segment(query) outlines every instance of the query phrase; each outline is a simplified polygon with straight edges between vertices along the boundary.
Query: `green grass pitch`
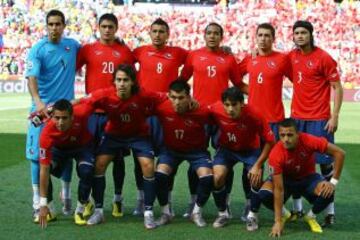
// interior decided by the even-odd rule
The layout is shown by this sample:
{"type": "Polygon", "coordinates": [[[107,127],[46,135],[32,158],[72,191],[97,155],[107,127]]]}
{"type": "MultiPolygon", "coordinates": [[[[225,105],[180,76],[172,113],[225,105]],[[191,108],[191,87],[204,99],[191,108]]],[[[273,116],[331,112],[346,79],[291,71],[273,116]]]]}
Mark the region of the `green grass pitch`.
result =
{"type": "MultiPolygon", "coordinates": [[[[177,175],[174,194],[174,201],[176,217],[170,225],[150,231],[144,230],[142,218],[131,216],[136,196],[136,190],[133,172],[133,162],[131,158],[126,159],[126,177],[124,189],[125,207],[125,217],[118,219],[111,218],[111,200],[114,186],[108,170],[105,206],[106,223],[92,227],[79,227],[74,225],[72,217],[58,216],[58,222],[50,223],[47,229],[41,230],[38,225],[33,224],[31,216],[32,209],[30,173],[29,162],[25,160],[25,144],[26,120],[29,102],[29,95],[1,94],[0,99],[0,215],[0,239],[117,239],[229,239],[268,239],[268,235],[272,225],[272,213],[262,207],[260,214],[260,230],[254,233],[248,233],[245,229],[245,225],[239,220],[244,201],[241,185],[241,168],[239,164],[235,170],[235,181],[233,189],[231,205],[234,217],[228,226],[223,229],[212,229],[211,224],[217,214],[211,197],[203,212],[208,224],[207,228],[199,229],[193,224],[181,217],[187,205],[188,195],[186,175],[187,164],[183,164],[177,175]]],[[[310,232],[306,224],[301,221],[287,224],[285,230],[283,239],[360,239],[360,146],[360,103],[344,103],[341,114],[339,129],[336,135],[336,142],[346,150],[346,160],[341,180],[339,184],[336,198],[337,224],[331,229],[325,229],[323,234],[317,235],[310,232]]],[[[77,176],[73,175],[72,192],[73,204],[76,205],[76,198],[77,176]]],[[[61,209],[57,196],[59,189],[59,182],[55,180],[55,188],[54,195],[59,213],[61,209]]],[[[155,214],[159,215],[159,209],[156,202],[155,214]]],[[[322,221],[321,215],[318,221],[322,221]]]]}

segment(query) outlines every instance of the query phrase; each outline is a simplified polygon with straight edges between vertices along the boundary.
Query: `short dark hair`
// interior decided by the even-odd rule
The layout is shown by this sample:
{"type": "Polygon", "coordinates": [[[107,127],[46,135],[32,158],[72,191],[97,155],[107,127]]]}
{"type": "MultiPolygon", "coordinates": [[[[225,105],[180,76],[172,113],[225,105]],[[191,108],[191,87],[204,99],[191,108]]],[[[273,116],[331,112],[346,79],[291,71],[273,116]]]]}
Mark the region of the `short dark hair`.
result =
{"type": "Polygon", "coordinates": [[[259,24],[256,30],[256,34],[257,34],[259,29],[266,29],[271,31],[271,34],[274,39],[275,39],[275,28],[269,23],[261,23],[263,24],[259,24]]]}
{"type": "Polygon", "coordinates": [[[48,19],[53,16],[57,16],[61,17],[61,20],[64,25],[65,25],[65,17],[63,13],[63,12],[60,11],[60,10],[52,9],[54,10],[51,10],[47,13],[46,18],[46,24],[48,24],[48,19]]]}
{"type": "Polygon", "coordinates": [[[73,113],[73,107],[70,101],[65,99],[61,99],[57,101],[56,101],[53,106],[53,113],[55,110],[62,111],[67,111],[71,116],[73,113]]]}
{"type": "Polygon", "coordinates": [[[290,118],[286,118],[279,123],[279,127],[287,127],[285,128],[291,127],[295,127],[293,128],[297,131],[295,132],[299,131],[297,129],[296,121],[294,119],[290,118]]]}
{"type": "Polygon", "coordinates": [[[232,87],[228,88],[223,92],[221,98],[223,103],[224,102],[228,100],[232,102],[237,102],[244,103],[244,96],[240,89],[236,87],[232,87]]]}
{"type": "Polygon", "coordinates": [[[101,21],[107,20],[113,22],[116,26],[117,28],[118,26],[118,20],[116,16],[114,14],[110,13],[106,13],[102,15],[99,20],[98,24],[100,25],[103,22],[101,21]]]}
{"type": "Polygon", "coordinates": [[[169,34],[170,30],[168,23],[161,18],[157,18],[154,22],[153,21],[150,27],[152,27],[154,25],[158,25],[165,26],[167,32],[168,32],[169,34]]]}
{"type": "Polygon", "coordinates": [[[174,91],[178,93],[184,91],[188,96],[190,93],[190,86],[187,82],[180,79],[177,79],[170,83],[169,88],[170,91],[174,91]]]}
{"type": "Polygon", "coordinates": [[[134,83],[131,89],[131,93],[134,94],[138,92],[139,90],[139,85],[136,76],[136,72],[133,66],[128,64],[122,64],[118,65],[113,74],[113,81],[115,80],[117,72],[120,71],[124,72],[133,82],[134,83]]]}
{"type": "Polygon", "coordinates": [[[219,28],[220,30],[220,34],[222,38],[223,36],[224,31],[221,25],[215,22],[212,22],[208,24],[205,29],[205,35],[207,31],[210,26],[215,26],[219,28]]]}

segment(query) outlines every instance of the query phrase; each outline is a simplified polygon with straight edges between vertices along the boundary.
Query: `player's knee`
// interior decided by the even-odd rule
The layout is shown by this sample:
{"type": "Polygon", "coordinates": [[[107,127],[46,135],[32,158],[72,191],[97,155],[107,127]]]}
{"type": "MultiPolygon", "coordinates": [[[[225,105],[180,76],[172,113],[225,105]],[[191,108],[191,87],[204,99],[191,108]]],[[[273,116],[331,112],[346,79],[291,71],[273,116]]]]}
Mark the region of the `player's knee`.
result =
{"type": "Polygon", "coordinates": [[[154,165],[153,161],[149,160],[145,161],[142,161],[141,164],[141,168],[144,176],[146,177],[150,177],[154,176],[154,165]]]}
{"type": "Polygon", "coordinates": [[[203,189],[206,189],[210,191],[213,189],[214,183],[213,185],[214,181],[214,177],[211,173],[210,175],[199,176],[199,186],[200,184],[203,189]]]}
{"type": "Polygon", "coordinates": [[[85,162],[80,162],[78,166],[78,174],[79,178],[86,181],[90,181],[93,177],[94,173],[94,168],[93,164],[85,162]]]}
{"type": "Polygon", "coordinates": [[[214,175],[214,185],[215,189],[219,189],[224,186],[225,182],[225,178],[226,178],[225,174],[217,173],[215,174],[214,175]]]}
{"type": "Polygon", "coordinates": [[[110,161],[111,163],[112,158],[110,157],[111,158],[105,157],[98,157],[96,160],[95,174],[98,175],[102,175],[104,174],[109,163],[110,161]]]}
{"type": "Polygon", "coordinates": [[[161,172],[167,175],[170,175],[172,171],[172,168],[167,164],[158,164],[156,171],[161,172]]]}

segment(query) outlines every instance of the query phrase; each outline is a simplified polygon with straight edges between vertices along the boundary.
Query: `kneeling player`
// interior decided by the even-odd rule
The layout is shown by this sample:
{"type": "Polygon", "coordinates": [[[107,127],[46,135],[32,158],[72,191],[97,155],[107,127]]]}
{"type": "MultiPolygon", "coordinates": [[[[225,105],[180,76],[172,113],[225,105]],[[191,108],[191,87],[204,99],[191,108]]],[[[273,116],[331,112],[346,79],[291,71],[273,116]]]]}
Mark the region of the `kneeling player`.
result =
{"type": "MultiPolygon", "coordinates": [[[[219,211],[218,216],[213,224],[214,228],[223,227],[227,222],[229,218],[226,208],[226,193],[225,182],[227,174],[237,162],[243,162],[245,167],[249,172],[247,181],[250,181],[252,191],[251,196],[261,185],[263,164],[266,160],[272,146],[275,142],[274,136],[265,119],[254,111],[248,106],[244,104],[244,97],[240,90],[234,86],[224,91],[222,95],[222,101],[215,104],[210,107],[216,123],[220,127],[219,147],[214,158],[213,167],[215,183],[215,189],[213,193],[216,205],[219,211]],[[263,149],[260,149],[260,137],[265,143],[263,149]]],[[[256,215],[250,214],[247,220],[247,228],[250,232],[257,228],[256,215]]],[[[250,206],[253,204],[250,201],[250,206]]]]}
{"type": "Polygon", "coordinates": [[[207,225],[202,216],[201,209],[207,201],[210,195],[213,185],[213,179],[212,166],[209,152],[207,151],[208,139],[204,125],[210,121],[208,108],[201,106],[195,109],[191,108],[190,86],[186,82],[177,80],[170,84],[169,99],[156,108],[156,113],[163,128],[164,140],[164,147],[160,150],[158,166],[155,174],[157,183],[157,194],[159,202],[162,208],[162,215],[157,222],[158,225],[163,225],[169,222],[171,218],[168,198],[170,175],[178,166],[184,160],[188,160],[191,166],[196,172],[199,178],[199,182],[197,190],[197,199],[191,215],[192,221],[199,227],[203,227],[207,225]]]}
{"type": "Polygon", "coordinates": [[[87,202],[90,194],[93,175],[94,161],[93,149],[91,145],[92,136],[88,129],[88,118],[91,112],[84,105],[78,105],[73,108],[69,101],[64,99],[56,102],[53,107],[53,111],[51,119],[44,128],[41,134],[40,141],[40,206],[39,220],[41,227],[47,227],[47,222],[55,218],[52,201],[52,185],[50,177],[50,173],[56,177],[60,177],[67,165],[71,163],[72,159],[76,160],[77,164],[76,168],[79,179],[78,196],[78,204],[75,213],[75,223],[83,226],[86,222],[83,216],[84,206],[87,202]]]}
{"type": "Polygon", "coordinates": [[[343,150],[325,139],[308,134],[297,132],[296,123],[293,119],[285,119],[279,126],[279,134],[280,140],[273,148],[269,156],[269,164],[271,175],[271,179],[264,184],[259,192],[258,196],[262,203],[270,209],[274,208],[275,215],[274,222],[270,236],[277,237],[281,235],[286,219],[290,217],[290,212],[283,207],[283,203],[287,200],[290,195],[295,194],[302,195],[312,204],[312,208],[304,217],[304,221],[308,223],[312,232],[321,233],[322,229],[316,220],[316,214],[321,212],[333,201],[336,183],[337,184],[342,170],[345,154],[343,150]],[[335,162],[335,166],[333,178],[328,183],[320,174],[316,173],[315,167],[316,163],[314,153],[325,153],[333,156],[335,162]]]}

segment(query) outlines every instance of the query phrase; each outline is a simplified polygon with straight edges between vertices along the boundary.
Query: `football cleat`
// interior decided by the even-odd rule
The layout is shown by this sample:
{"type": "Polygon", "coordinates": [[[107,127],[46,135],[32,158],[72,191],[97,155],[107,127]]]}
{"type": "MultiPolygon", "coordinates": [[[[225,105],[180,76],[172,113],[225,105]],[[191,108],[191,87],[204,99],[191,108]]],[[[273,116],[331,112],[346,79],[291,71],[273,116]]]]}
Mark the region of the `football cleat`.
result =
{"type": "Polygon", "coordinates": [[[144,214],[144,225],[146,229],[150,230],[156,228],[157,226],[154,219],[153,213],[148,213],[150,214],[144,214]]]}
{"type": "Polygon", "coordinates": [[[289,220],[290,221],[296,221],[304,217],[304,213],[303,210],[299,211],[293,211],[292,209],[291,214],[291,216],[289,220]]]}
{"type": "MultiPolygon", "coordinates": [[[[47,218],[47,222],[52,222],[57,220],[57,218],[56,213],[50,213],[52,212],[48,213],[47,218]]],[[[39,210],[36,211],[36,209],[33,214],[33,222],[37,224],[39,223],[39,210]]]]}
{"type": "Polygon", "coordinates": [[[242,212],[241,219],[241,221],[246,223],[247,221],[247,217],[249,213],[250,209],[250,203],[246,203],[242,212]]]}
{"type": "Polygon", "coordinates": [[[189,218],[190,220],[192,212],[195,204],[195,202],[191,202],[193,203],[188,203],[188,206],[184,214],[183,213],[183,218],[189,218]]]}
{"type": "Polygon", "coordinates": [[[246,227],[247,231],[255,231],[257,230],[259,226],[258,225],[258,219],[255,217],[248,217],[246,223],[246,227]]]}
{"type": "Polygon", "coordinates": [[[84,217],[88,217],[92,215],[94,210],[94,205],[90,200],[89,202],[85,204],[84,209],[83,215],[84,217]]]}
{"type": "Polygon", "coordinates": [[[163,212],[159,219],[156,220],[155,223],[157,226],[162,226],[167,224],[171,222],[172,216],[168,214],[164,213],[163,212]]]}
{"type": "Polygon", "coordinates": [[[190,219],[199,227],[205,227],[207,224],[203,218],[201,213],[200,212],[198,213],[192,213],[190,219]]]}
{"type": "Polygon", "coordinates": [[[87,222],[84,217],[83,214],[84,213],[76,212],[75,211],[74,217],[74,221],[76,225],[81,225],[79,226],[86,225],[87,223],[87,222]]]}
{"type": "Polygon", "coordinates": [[[321,233],[323,232],[321,227],[317,221],[316,222],[316,218],[308,217],[310,216],[305,215],[303,218],[305,222],[309,225],[312,232],[317,233],[321,233]]]}
{"type": "Polygon", "coordinates": [[[226,215],[218,215],[218,216],[215,220],[213,224],[213,227],[216,228],[221,228],[225,226],[228,222],[229,221],[229,217],[226,215]]]}
{"type": "Polygon", "coordinates": [[[331,227],[334,223],[335,225],[335,215],[333,214],[330,214],[326,215],[326,216],[323,223],[322,223],[321,227],[331,227]]]}
{"type": "Polygon", "coordinates": [[[285,213],[285,214],[282,215],[281,220],[282,226],[284,226],[286,222],[288,222],[291,218],[292,215],[290,214],[292,213],[287,210],[285,213]]]}
{"type": "Polygon", "coordinates": [[[138,199],[136,205],[135,210],[134,208],[133,215],[136,216],[142,216],[144,212],[144,203],[143,199],[138,199]]]}
{"type": "Polygon", "coordinates": [[[95,211],[88,220],[87,223],[87,225],[95,225],[103,223],[105,219],[104,218],[104,214],[99,211],[95,211]]]}
{"type": "Polygon", "coordinates": [[[118,218],[123,216],[123,208],[122,201],[115,201],[117,202],[113,202],[112,206],[113,206],[112,212],[112,216],[118,218]]]}
{"type": "Polygon", "coordinates": [[[63,206],[62,211],[65,216],[68,216],[72,214],[72,203],[71,199],[63,199],[63,206]]]}

